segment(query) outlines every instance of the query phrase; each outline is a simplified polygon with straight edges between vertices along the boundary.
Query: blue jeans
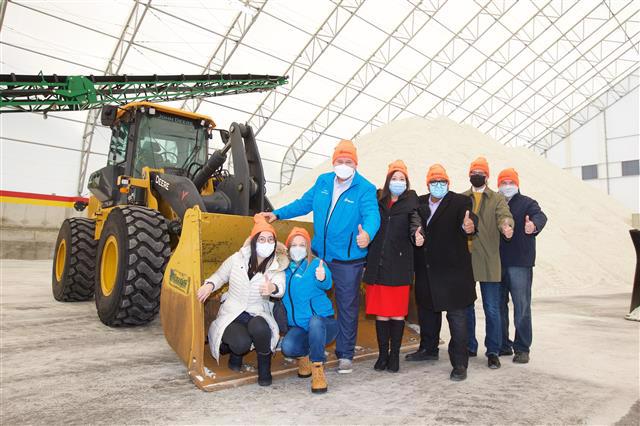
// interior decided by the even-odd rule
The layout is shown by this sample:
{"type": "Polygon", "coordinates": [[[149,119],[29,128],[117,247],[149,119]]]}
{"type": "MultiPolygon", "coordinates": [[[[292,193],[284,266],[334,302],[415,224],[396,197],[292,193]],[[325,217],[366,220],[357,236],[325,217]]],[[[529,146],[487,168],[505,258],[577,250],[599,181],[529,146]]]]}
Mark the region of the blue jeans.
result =
{"type": "MultiPolygon", "coordinates": [[[[499,355],[500,349],[502,345],[502,335],[501,304],[501,282],[481,282],[480,284],[486,325],[485,330],[485,339],[486,355],[499,355]]],[[[478,343],[475,334],[476,321],[474,303],[467,308],[467,324],[469,336],[468,349],[472,352],[478,352],[478,343]]]]}
{"type": "Polygon", "coordinates": [[[325,353],[325,346],[334,340],[338,331],[337,321],[333,318],[326,318],[314,315],[309,322],[309,328],[308,332],[299,327],[291,327],[283,339],[281,347],[282,352],[285,356],[295,358],[309,355],[311,362],[323,362],[326,360],[325,353]]]}
{"type": "Polygon", "coordinates": [[[327,263],[332,275],[335,292],[335,298],[337,309],[338,332],[336,338],[336,355],[338,359],[353,359],[357,335],[359,309],[360,287],[364,265],[364,259],[362,262],[352,263],[347,263],[335,261],[327,263]]]}
{"type": "Polygon", "coordinates": [[[532,279],[533,267],[507,267],[502,269],[501,307],[502,327],[502,349],[507,350],[511,348],[516,352],[529,352],[532,342],[531,292],[532,286],[532,279]],[[513,302],[514,313],[515,341],[509,340],[509,293],[513,302]]]}

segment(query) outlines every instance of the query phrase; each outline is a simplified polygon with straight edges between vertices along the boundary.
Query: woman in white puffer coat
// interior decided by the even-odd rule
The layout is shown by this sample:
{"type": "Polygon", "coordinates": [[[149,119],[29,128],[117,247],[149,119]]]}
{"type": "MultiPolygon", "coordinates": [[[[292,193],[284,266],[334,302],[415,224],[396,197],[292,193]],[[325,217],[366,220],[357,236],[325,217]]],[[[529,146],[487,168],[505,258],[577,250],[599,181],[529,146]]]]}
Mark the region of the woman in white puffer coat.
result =
{"type": "Polygon", "coordinates": [[[272,380],[271,373],[271,358],[279,338],[279,330],[273,315],[269,297],[281,298],[284,294],[286,278],[285,271],[289,263],[285,247],[277,242],[275,229],[260,215],[256,215],[254,219],[255,223],[249,239],[242,248],[227,259],[216,272],[206,279],[198,291],[198,298],[203,304],[211,293],[221,288],[225,283],[229,283],[229,289],[223,296],[218,315],[209,328],[208,337],[212,356],[219,362],[220,353],[230,352],[229,368],[237,371],[241,369],[243,355],[250,351],[251,347],[255,347],[258,361],[258,383],[262,386],[269,386],[272,380]]]}

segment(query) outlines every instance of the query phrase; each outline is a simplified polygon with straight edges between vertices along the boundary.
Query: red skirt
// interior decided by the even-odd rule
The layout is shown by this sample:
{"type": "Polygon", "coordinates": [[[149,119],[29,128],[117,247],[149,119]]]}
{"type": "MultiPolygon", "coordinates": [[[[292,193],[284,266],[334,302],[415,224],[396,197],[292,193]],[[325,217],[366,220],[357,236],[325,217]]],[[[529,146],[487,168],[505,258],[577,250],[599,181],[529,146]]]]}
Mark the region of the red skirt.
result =
{"type": "Polygon", "coordinates": [[[390,286],[375,284],[367,284],[366,289],[366,313],[372,315],[391,317],[407,316],[408,312],[409,299],[410,295],[410,285],[394,286],[390,286]]]}

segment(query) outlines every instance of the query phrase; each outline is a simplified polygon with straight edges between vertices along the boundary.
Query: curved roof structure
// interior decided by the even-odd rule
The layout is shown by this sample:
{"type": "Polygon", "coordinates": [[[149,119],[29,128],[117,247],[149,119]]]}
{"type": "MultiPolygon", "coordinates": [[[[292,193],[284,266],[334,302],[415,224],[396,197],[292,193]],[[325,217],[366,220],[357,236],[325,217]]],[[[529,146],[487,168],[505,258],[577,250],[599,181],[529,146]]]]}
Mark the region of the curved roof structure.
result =
{"type": "MultiPolygon", "coordinates": [[[[1,73],[77,75],[239,73],[289,75],[289,84],[270,92],[177,102],[171,104],[212,116],[223,128],[235,121],[247,121],[255,128],[271,193],[292,182],[296,174],[324,161],[339,138],[354,138],[388,122],[402,118],[446,116],[458,122],[470,124],[504,144],[529,147],[542,154],[605,108],[639,85],[640,0],[334,0],[330,1],[220,0],[146,0],[78,3],[70,1],[38,2],[11,0],[3,2],[0,20],[1,73]]],[[[2,115],[2,151],[22,149],[23,167],[34,152],[57,152],[65,157],[55,163],[69,174],[51,191],[87,193],[77,185],[88,171],[103,165],[110,132],[97,123],[98,111],[49,114],[47,122],[35,114],[2,115]]],[[[3,186],[9,187],[7,179],[19,172],[14,169],[3,172],[3,186]]]]}

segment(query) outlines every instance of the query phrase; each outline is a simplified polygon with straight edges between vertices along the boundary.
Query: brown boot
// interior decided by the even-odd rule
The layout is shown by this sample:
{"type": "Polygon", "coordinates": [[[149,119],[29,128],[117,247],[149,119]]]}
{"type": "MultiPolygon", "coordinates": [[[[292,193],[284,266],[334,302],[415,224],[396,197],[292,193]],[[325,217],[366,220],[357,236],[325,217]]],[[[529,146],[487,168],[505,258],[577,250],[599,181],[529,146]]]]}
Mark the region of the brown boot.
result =
{"type": "Polygon", "coordinates": [[[311,376],[312,374],[312,365],[310,361],[308,356],[304,356],[306,357],[302,357],[298,358],[298,377],[303,378],[307,378],[311,376]]]}
{"type": "Polygon", "coordinates": [[[312,383],[311,387],[312,393],[322,393],[326,392],[328,387],[324,371],[323,362],[314,362],[312,368],[312,383]]]}

